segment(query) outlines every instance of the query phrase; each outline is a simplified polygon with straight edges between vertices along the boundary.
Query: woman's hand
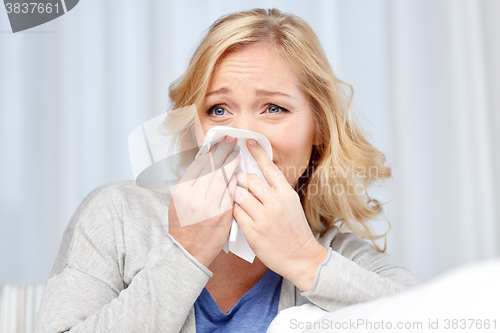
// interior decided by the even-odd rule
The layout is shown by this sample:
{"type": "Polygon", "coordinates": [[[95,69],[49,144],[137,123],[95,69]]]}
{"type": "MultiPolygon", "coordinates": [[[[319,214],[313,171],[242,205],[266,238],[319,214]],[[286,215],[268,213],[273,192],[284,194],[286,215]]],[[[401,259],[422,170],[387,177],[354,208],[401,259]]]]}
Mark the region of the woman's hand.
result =
{"type": "Polygon", "coordinates": [[[302,291],[307,291],[312,285],[318,267],[325,259],[328,251],[316,241],[307,221],[298,195],[289,184],[283,174],[269,158],[263,149],[253,140],[247,140],[247,147],[262,171],[268,183],[255,174],[241,173],[236,174],[238,184],[235,197],[236,203],[233,210],[234,217],[243,231],[250,246],[257,256],[266,266],[289,280],[302,291]]]}
{"type": "Polygon", "coordinates": [[[226,137],[224,141],[212,147],[208,153],[198,156],[193,163],[189,166],[173,192],[169,207],[169,233],[195,258],[207,268],[222,249],[228,237],[233,218],[232,211],[236,186],[237,182],[234,173],[241,157],[237,152],[232,152],[236,139],[226,137]]]}

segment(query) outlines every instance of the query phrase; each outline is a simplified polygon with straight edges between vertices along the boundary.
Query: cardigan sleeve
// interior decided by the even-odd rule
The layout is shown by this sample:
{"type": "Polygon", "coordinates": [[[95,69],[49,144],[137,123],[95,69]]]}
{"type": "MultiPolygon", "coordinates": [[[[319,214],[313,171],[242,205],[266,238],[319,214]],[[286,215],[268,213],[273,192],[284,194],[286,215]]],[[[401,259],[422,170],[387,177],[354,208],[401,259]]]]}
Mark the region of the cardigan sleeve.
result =
{"type": "Polygon", "coordinates": [[[326,239],[334,238],[329,245],[321,244],[329,248],[327,257],[318,268],[313,284],[309,290],[300,294],[314,304],[328,311],[334,311],[351,304],[359,303],[391,295],[405,291],[420,284],[409,271],[397,263],[391,256],[380,252],[371,245],[354,234],[350,233],[342,234],[336,229],[329,231],[330,235],[326,235],[326,239]]]}
{"type": "Polygon", "coordinates": [[[112,187],[92,192],[80,206],[66,230],[57,260],[46,286],[37,318],[35,332],[180,332],[193,305],[212,273],[195,259],[167,233],[157,240],[147,254],[143,267],[137,271],[131,280],[126,283],[124,279],[124,256],[134,256],[134,248],[127,249],[126,255],[122,248],[121,235],[123,231],[121,211],[117,207],[112,187]]]}

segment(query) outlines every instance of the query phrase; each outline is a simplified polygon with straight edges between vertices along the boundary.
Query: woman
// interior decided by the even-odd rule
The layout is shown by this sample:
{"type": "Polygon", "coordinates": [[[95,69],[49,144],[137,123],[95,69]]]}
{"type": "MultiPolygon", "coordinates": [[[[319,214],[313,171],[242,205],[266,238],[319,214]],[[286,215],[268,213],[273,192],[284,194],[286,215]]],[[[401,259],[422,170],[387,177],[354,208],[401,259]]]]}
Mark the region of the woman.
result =
{"type": "Polygon", "coordinates": [[[170,200],[169,194],[140,188],[131,183],[116,183],[99,188],[89,195],[76,212],[65,234],[57,260],[48,282],[37,321],[37,332],[83,331],[153,332],[264,331],[279,311],[292,306],[310,303],[330,311],[349,305],[404,291],[418,283],[404,268],[398,266],[391,258],[360,238],[376,239],[366,222],[381,213],[381,204],[369,197],[365,189],[374,182],[391,176],[384,156],[369,143],[353,121],[350,106],[352,98],[344,88],[350,87],[335,77],[317,38],[307,23],[294,15],[257,9],[223,17],[214,23],[193,56],[186,73],[170,87],[170,96],[176,109],[194,104],[196,112],[173,115],[178,123],[165,125],[181,131],[199,119],[204,135],[213,126],[221,125],[258,132],[268,137],[273,149],[273,160],[269,159],[258,143],[247,140],[247,147],[264,174],[266,182],[253,174],[233,173],[239,157],[231,156],[234,140],[228,137],[208,154],[201,155],[189,166],[170,200]],[[251,264],[222,250],[234,215],[257,259],[251,264]],[[226,166],[228,182],[217,176],[201,177],[203,170],[218,168],[226,166]],[[335,222],[344,222],[354,233],[340,233],[335,222]],[[223,208],[229,202],[230,210],[223,208]]]}

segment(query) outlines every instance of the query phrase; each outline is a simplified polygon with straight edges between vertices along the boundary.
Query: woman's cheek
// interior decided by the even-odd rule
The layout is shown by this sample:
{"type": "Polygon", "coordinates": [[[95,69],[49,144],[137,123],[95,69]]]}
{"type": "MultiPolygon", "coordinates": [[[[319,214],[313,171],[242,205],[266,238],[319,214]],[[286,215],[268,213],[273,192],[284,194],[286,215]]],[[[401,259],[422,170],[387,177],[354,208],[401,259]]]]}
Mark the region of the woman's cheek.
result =
{"type": "Polygon", "coordinates": [[[285,157],[282,156],[276,164],[279,170],[283,173],[289,184],[294,184],[300,176],[302,172],[300,171],[304,168],[298,163],[292,159],[285,157]]]}

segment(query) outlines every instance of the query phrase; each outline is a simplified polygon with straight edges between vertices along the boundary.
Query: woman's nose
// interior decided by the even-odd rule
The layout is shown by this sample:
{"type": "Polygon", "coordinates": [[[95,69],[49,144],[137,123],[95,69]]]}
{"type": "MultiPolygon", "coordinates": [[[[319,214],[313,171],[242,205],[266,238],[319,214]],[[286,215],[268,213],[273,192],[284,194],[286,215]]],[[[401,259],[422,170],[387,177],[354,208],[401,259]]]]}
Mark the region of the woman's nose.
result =
{"type": "Polygon", "coordinates": [[[235,117],[236,119],[235,118],[230,126],[239,129],[251,131],[255,132],[259,132],[259,127],[256,121],[252,120],[251,117],[239,116],[241,117],[235,117]]]}

